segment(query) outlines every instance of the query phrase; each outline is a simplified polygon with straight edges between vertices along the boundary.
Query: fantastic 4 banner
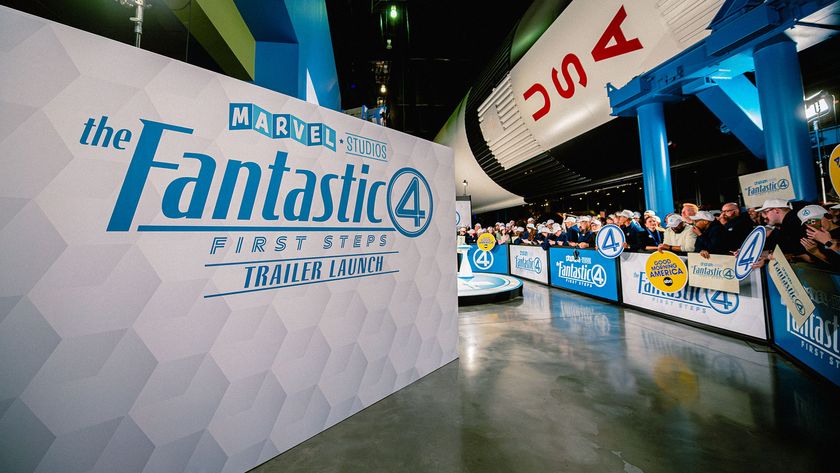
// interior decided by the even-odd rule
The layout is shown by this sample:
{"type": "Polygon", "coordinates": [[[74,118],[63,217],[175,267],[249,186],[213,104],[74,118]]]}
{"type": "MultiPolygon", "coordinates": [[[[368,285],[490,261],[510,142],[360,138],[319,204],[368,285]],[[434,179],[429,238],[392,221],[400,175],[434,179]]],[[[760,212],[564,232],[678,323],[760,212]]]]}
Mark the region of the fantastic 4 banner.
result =
{"type": "MultiPolygon", "coordinates": [[[[739,292],[734,294],[728,292],[684,285],[677,291],[664,290],[674,288],[676,284],[664,285],[665,275],[657,274],[653,277],[660,277],[660,281],[656,284],[649,278],[646,266],[650,255],[642,253],[623,253],[620,260],[620,268],[622,300],[624,304],[695,324],[761,340],[768,339],[766,324],[761,273],[754,270],[741,285],[739,292]]],[[[685,257],[678,257],[683,265],[685,257]]]]}
{"type": "Polygon", "coordinates": [[[4,471],[246,471],[457,358],[457,303],[451,218],[455,211],[452,153],[450,149],[192,66],[8,9],[0,6],[0,244],[0,429],[9,441],[0,443],[4,471]]]}
{"type": "Polygon", "coordinates": [[[550,252],[550,269],[549,284],[553,286],[618,302],[618,282],[617,259],[607,259],[595,250],[581,250],[565,247],[551,247],[550,252]]]}

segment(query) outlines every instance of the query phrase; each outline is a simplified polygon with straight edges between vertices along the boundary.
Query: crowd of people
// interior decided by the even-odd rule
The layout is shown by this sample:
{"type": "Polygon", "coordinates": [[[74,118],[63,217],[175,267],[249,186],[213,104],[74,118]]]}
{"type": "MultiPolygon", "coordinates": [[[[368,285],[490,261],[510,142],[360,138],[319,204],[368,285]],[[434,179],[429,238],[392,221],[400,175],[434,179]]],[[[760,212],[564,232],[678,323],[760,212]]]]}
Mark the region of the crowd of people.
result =
{"type": "Polygon", "coordinates": [[[770,198],[761,207],[744,209],[732,202],[723,204],[718,211],[702,210],[694,203],[684,203],[680,209],[661,218],[650,209],[642,213],[626,210],[607,215],[576,215],[560,214],[556,223],[552,218],[538,223],[534,217],[518,222],[512,221],[485,227],[478,223],[472,228],[462,227],[457,231],[467,245],[475,242],[482,233],[493,233],[497,244],[530,245],[539,246],[546,250],[553,246],[596,249],[596,235],[603,225],[614,224],[621,228],[625,236],[626,251],[671,251],[681,253],[698,253],[707,259],[710,254],[735,255],[746,238],[756,226],[764,226],[768,230],[764,253],[754,266],[763,266],[777,244],[790,262],[804,262],[840,272],[840,204],[821,205],[796,203],[770,198]]]}

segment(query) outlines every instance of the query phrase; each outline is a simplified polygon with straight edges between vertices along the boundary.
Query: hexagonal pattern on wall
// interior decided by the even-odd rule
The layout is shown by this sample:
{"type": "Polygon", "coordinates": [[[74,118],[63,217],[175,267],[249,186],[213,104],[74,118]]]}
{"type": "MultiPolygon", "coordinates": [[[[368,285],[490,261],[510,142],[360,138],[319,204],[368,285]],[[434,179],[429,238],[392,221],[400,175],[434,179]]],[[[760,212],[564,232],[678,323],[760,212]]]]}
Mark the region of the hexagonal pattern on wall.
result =
{"type": "MultiPolygon", "coordinates": [[[[458,337],[453,234],[454,192],[452,153],[449,149],[201,69],[0,6],[0,178],[0,464],[5,472],[150,472],[167,471],[237,472],[250,469],[355,413],[456,358],[458,337]],[[352,165],[357,177],[385,183],[379,194],[357,194],[375,203],[358,206],[366,221],[356,224],[333,218],[324,224],[334,230],[286,229],[246,230],[237,215],[243,199],[235,194],[225,223],[238,229],[211,231],[139,231],[139,225],[219,225],[211,216],[214,201],[205,202],[201,218],[173,220],[162,211],[161,202],[176,178],[195,178],[204,165],[184,153],[207,155],[217,164],[209,195],[219,195],[223,169],[230,160],[258,163],[262,171],[252,225],[268,227],[299,223],[264,218],[273,210],[284,216],[282,203],[263,211],[269,171],[278,151],[288,153],[281,200],[309,183],[301,168],[317,176],[334,175],[331,201],[311,199],[311,216],[339,212],[340,176],[352,165]],[[336,131],[337,150],[264,136],[251,130],[228,130],[229,103],[251,102],[274,113],[289,113],[308,123],[325,123],[336,131]],[[429,181],[434,207],[429,228],[418,238],[408,238],[392,228],[383,190],[396,171],[410,166],[429,181]],[[143,119],[189,128],[192,132],[165,131],[154,161],[167,164],[149,171],[129,231],[108,232],[107,227],[144,128],[143,119]],[[244,281],[255,267],[294,261],[323,261],[322,274],[291,286],[244,293],[244,281]],[[345,153],[344,139],[349,132],[387,145],[388,161],[377,161],[345,153]],[[330,264],[365,254],[381,256],[383,269],[359,277],[338,274],[330,264]],[[123,132],[125,150],[101,144],[123,132]],[[96,123],[87,136],[89,146],[82,137],[89,118],[96,123]]],[[[194,188],[177,201],[181,212],[189,206],[194,188]]]]}

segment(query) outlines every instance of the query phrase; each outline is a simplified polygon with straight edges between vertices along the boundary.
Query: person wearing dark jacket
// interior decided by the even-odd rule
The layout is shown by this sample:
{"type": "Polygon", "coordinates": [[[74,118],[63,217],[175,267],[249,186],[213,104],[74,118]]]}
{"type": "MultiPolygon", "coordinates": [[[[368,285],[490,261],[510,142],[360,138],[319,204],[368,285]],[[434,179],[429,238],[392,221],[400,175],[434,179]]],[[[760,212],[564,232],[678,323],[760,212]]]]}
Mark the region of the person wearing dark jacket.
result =
{"type": "Polygon", "coordinates": [[[664,232],[658,231],[656,219],[653,215],[648,215],[644,221],[644,230],[633,234],[634,238],[634,242],[631,242],[630,251],[657,250],[659,246],[664,240],[664,232]]]}
{"type": "Polygon", "coordinates": [[[742,214],[737,204],[733,203],[725,203],[721,209],[720,222],[723,226],[720,238],[719,247],[710,250],[711,253],[722,254],[730,254],[739,249],[746,238],[753,229],[755,225],[746,213],[742,214]]]}
{"type": "Polygon", "coordinates": [[[768,234],[764,249],[772,253],[777,245],[781,248],[782,252],[790,257],[804,254],[805,250],[800,241],[805,235],[805,231],[796,213],[791,211],[791,207],[787,201],[778,199],[767,199],[761,208],[757,209],[767,221],[768,226],[774,227],[768,234]]]}
{"type": "Polygon", "coordinates": [[[567,216],[564,220],[564,224],[566,227],[566,239],[569,244],[576,243],[578,242],[579,234],[579,228],[576,224],[577,222],[577,218],[573,216],[567,216]]]}
{"type": "Polygon", "coordinates": [[[696,238],[694,252],[699,252],[707,258],[712,249],[721,245],[721,234],[723,226],[718,222],[710,212],[706,211],[698,211],[697,213],[689,217],[695,225],[691,230],[700,235],[696,238]]]}
{"type": "Polygon", "coordinates": [[[840,238],[840,227],[833,222],[831,214],[821,206],[815,205],[807,205],[797,212],[797,216],[806,228],[807,238],[801,238],[801,244],[814,259],[813,262],[819,266],[835,271],[840,270],[840,254],[835,242],[840,238]]]}

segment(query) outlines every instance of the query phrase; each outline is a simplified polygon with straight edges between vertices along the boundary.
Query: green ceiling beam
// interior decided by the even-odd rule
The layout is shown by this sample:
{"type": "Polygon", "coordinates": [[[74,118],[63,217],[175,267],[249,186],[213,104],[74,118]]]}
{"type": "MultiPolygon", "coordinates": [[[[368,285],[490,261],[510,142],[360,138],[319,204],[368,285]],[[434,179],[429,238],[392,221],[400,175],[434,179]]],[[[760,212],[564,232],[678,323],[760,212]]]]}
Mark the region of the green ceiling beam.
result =
{"type": "Polygon", "coordinates": [[[233,0],[192,0],[191,7],[183,0],[163,0],[184,25],[190,29],[191,34],[213,58],[226,74],[247,81],[254,81],[256,42],[233,0]]]}

